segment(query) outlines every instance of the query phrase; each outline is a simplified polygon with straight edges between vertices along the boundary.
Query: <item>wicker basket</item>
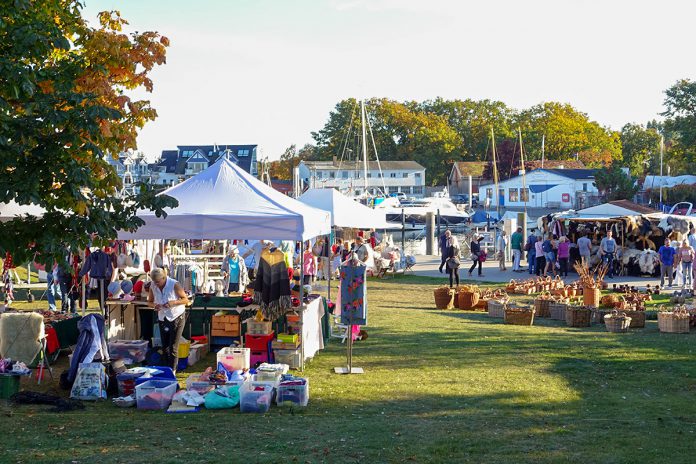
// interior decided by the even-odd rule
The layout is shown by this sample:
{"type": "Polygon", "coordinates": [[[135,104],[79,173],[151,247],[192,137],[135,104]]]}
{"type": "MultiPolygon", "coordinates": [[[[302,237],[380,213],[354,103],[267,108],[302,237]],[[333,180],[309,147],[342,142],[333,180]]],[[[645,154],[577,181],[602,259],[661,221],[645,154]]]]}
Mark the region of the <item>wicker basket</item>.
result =
{"type": "Polygon", "coordinates": [[[585,287],[582,294],[583,298],[583,305],[588,306],[599,307],[600,302],[601,292],[599,289],[591,287],[585,287]]]}
{"type": "Polygon", "coordinates": [[[454,306],[455,290],[447,287],[441,287],[434,290],[435,305],[437,309],[453,309],[454,306]]]}
{"type": "Polygon", "coordinates": [[[690,328],[689,325],[689,313],[683,309],[679,308],[671,312],[658,312],[658,325],[660,332],[671,333],[689,333],[690,328]]]}
{"type": "Polygon", "coordinates": [[[542,294],[534,300],[534,304],[535,314],[538,317],[550,317],[549,308],[549,304],[553,301],[548,293],[542,294]]]}
{"type": "Polygon", "coordinates": [[[505,318],[505,310],[507,307],[507,301],[489,300],[488,303],[488,317],[497,318],[505,318]]]}
{"type": "Polygon", "coordinates": [[[474,310],[479,301],[481,295],[477,292],[470,292],[460,291],[457,296],[457,308],[464,310],[474,310]]]}
{"type": "Polygon", "coordinates": [[[592,309],[585,307],[581,307],[569,306],[566,310],[565,319],[568,327],[588,327],[591,325],[592,309]]]}
{"type": "Polygon", "coordinates": [[[519,325],[531,326],[533,323],[535,311],[533,308],[515,307],[509,307],[504,310],[504,321],[506,324],[519,325]]]}
{"type": "Polygon", "coordinates": [[[549,312],[549,317],[553,320],[558,320],[565,321],[566,316],[565,315],[567,307],[568,309],[568,304],[559,302],[551,301],[548,306],[549,312]]]}
{"type": "Polygon", "coordinates": [[[646,315],[645,311],[631,310],[624,310],[625,314],[631,318],[630,328],[644,328],[646,323],[646,315]]]}
{"type": "Polygon", "coordinates": [[[625,313],[614,310],[609,314],[604,317],[604,321],[607,331],[613,333],[623,333],[627,332],[630,326],[632,317],[627,316],[625,313]]]}
{"type": "Polygon", "coordinates": [[[613,311],[608,309],[597,308],[592,310],[592,322],[595,323],[599,324],[603,324],[604,322],[605,317],[613,311]]]}

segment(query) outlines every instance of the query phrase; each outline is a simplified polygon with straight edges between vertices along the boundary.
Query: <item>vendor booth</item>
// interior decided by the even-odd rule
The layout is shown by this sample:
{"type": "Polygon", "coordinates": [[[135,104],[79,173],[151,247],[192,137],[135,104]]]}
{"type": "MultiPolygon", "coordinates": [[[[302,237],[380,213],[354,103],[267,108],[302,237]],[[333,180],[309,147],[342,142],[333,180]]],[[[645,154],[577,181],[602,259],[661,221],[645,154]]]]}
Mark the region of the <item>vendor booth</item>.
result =
{"type": "MultiPolygon", "coordinates": [[[[329,235],[331,231],[331,213],[313,208],[286,196],[259,181],[223,157],[205,171],[162,193],[178,200],[178,206],[166,209],[166,216],[158,217],[147,210],[138,214],[145,224],[136,231],[119,231],[119,239],[128,240],[136,239],[283,240],[304,241],[322,235],[329,235]]],[[[191,336],[204,335],[209,342],[216,337],[227,346],[245,334],[248,322],[260,307],[264,315],[272,315],[272,322],[284,328],[288,321],[274,318],[287,312],[298,314],[300,365],[323,347],[322,319],[325,306],[323,298],[317,295],[304,295],[301,290],[295,306],[288,307],[289,296],[280,305],[265,293],[267,289],[257,290],[253,298],[196,296],[188,312],[188,321],[184,334],[191,336]]],[[[142,319],[140,336],[145,337],[154,320],[152,311],[144,310],[139,313],[142,319]]],[[[122,310],[124,324],[128,324],[128,310],[122,310]]],[[[114,302],[118,307],[129,306],[128,302],[114,302]]]]}

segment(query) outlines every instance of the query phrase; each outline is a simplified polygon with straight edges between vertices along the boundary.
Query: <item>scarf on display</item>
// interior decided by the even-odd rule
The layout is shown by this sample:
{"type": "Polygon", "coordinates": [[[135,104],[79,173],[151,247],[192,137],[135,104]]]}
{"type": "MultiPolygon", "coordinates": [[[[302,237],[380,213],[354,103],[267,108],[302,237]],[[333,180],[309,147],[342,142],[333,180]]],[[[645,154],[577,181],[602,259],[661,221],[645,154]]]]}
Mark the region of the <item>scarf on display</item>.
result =
{"type": "Polygon", "coordinates": [[[290,282],[283,252],[278,249],[264,249],[261,254],[260,261],[254,284],[254,303],[259,305],[262,313],[266,319],[273,321],[285,313],[292,308],[292,302],[290,288],[290,282]]]}

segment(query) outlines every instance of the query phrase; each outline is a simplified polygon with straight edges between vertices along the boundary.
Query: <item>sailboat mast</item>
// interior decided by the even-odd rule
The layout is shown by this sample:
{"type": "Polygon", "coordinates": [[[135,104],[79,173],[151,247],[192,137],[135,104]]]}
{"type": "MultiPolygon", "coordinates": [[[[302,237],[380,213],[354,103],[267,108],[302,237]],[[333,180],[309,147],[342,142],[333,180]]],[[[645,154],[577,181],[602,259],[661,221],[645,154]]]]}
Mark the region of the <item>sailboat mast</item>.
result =
{"type": "Polygon", "coordinates": [[[497,195],[496,207],[496,211],[499,218],[500,200],[501,200],[498,185],[499,180],[498,175],[496,158],[496,154],[495,139],[494,134],[493,127],[491,127],[492,152],[493,173],[495,190],[494,195],[497,195]]]}
{"type": "Polygon", "coordinates": [[[660,181],[659,198],[660,208],[662,208],[662,187],[664,182],[663,177],[663,165],[664,143],[664,136],[661,136],[660,143],[660,181]]]}
{"type": "Polygon", "coordinates": [[[541,169],[545,168],[544,167],[545,148],[545,134],[543,134],[542,137],[541,149],[542,153],[541,162],[541,169]]]}
{"type": "Polygon", "coordinates": [[[366,196],[368,192],[367,165],[367,147],[366,116],[364,102],[364,100],[361,100],[361,110],[362,140],[363,162],[364,193],[366,196]]]}
{"type": "MultiPolygon", "coordinates": [[[[527,212],[527,208],[528,194],[526,190],[526,171],[524,163],[524,154],[522,138],[521,132],[521,128],[518,127],[519,138],[520,148],[520,157],[522,177],[522,191],[525,193],[524,202],[525,217],[527,212]]],[[[520,195],[521,197],[521,192],[520,195]]]]}

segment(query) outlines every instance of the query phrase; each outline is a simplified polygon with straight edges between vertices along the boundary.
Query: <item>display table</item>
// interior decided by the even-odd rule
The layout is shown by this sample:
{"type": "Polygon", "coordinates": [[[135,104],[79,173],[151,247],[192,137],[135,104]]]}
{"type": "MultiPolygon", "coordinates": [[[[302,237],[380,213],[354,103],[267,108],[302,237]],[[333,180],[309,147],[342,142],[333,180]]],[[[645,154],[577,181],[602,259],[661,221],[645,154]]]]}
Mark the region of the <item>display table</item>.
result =
{"type": "Polygon", "coordinates": [[[105,301],[108,312],[108,317],[106,322],[107,332],[106,336],[107,340],[117,339],[122,340],[135,340],[140,339],[143,334],[139,327],[138,320],[139,309],[147,307],[148,303],[144,300],[133,300],[131,301],[110,299],[105,301]]]}

